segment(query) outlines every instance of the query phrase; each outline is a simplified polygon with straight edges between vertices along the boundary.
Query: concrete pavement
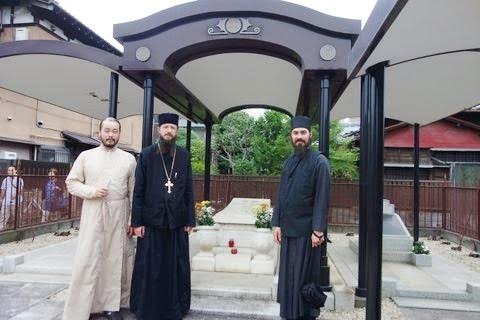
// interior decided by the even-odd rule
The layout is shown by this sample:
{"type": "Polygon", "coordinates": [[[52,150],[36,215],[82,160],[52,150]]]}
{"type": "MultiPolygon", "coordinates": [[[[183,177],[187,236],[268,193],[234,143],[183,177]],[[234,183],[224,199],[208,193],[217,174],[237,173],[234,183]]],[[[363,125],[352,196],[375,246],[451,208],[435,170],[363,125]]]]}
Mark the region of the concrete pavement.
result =
{"type": "MultiPolygon", "coordinates": [[[[383,264],[384,286],[384,294],[392,297],[408,320],[451,319],[480,319],[480,299],[479,292],[480,275],[471,271],[440,256],[433,256],[433,267],[418,267],[403,263],[387,262],[383,264]],[[468,282],[471,290],[465,290],[468,282]]],[[[76,244],[76,239],[26,253],[19,256],[4,258],[3,269],[14,273],[0,273],[0,320],[60,320],[64,302],[55,295],[68,287],[76,244]]],[[[193,272],[192,277],[192,314],[185,319],[227,319],[231,320],[260,318],[265,319],[278,319],[278,305],[271,300],[271,277],[257,275],[243,278],[240,274],[217,274],[213,276],[207,272],[193,272]]],[[[329,248],[329,253],[332,272],[332,282],[337,288],[346,287],[343,292],[334,292],[336,304],[353,304],[352,290],[357,284],[357,255],[349,248],[348,241],[336,238],[329,248]]],[[[328,314],[325,319],[330,319],[328,314]]]]}

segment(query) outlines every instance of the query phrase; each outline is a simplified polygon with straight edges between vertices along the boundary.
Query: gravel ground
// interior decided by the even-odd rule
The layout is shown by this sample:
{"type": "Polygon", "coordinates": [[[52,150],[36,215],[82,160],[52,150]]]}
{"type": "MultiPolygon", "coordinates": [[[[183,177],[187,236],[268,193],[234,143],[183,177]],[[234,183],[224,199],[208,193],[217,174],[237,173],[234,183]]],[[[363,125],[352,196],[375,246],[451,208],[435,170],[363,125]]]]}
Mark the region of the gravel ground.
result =
{"type": "Polygon", "coordinates": [[[62,242],[77,237],[78,231],[74,229],[65,229],[64,231],[69,230],[71,234],[68,236],[55,236],[54,233],[49,233],[36,236],[33,238],[28,238],[20,241],[0,244],[0,258],[3,256],[22,253],[50,245],[62,242]]]}
{"type": "Polygon", "coordinates": [[[430,240],[426,238],[420,238],[419,241],[424,241],[426,245],[430,250],[432,255],[440,255],[445,257],[452,261],[463,264],[471,270],[480,273],[480,258],[474,258],[469,256],[469,254],[474,251],[464,247],[463,246],[462,251],[455,251],[450,248],[454,246],[458,246],[458,244],[451,242],[451,245],[443,244],[441,243],[446,240],[430,240]]]}

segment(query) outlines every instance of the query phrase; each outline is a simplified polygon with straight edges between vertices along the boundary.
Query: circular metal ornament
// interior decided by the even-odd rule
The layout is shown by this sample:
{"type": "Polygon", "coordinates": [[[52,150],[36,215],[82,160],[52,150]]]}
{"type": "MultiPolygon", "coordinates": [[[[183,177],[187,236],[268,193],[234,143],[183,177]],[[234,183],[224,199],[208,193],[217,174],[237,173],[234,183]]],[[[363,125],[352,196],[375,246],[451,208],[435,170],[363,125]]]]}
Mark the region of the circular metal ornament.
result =
{"type": "Polygon", "coordinates": [[[151,56],[151,53],[148,47],[140,47],[136,50],[135,55],[136,59],[142,62],[148,61],[151,56]]]}
{"type": "Polygon", "coordinates": [[[320,50],[320,56],[323,60],[328,61],[330,61],[334,59],[336,55],[336,48],[331,45],[324,45],[320,50]]]}
{"type": "Polygon", "coordinates": [[[233,34],[235,34],[241,31],[242,29],[242,23],[240,19],[236,18],[229,18],[226,22],[225,27],[227,32],[233,34]]]}

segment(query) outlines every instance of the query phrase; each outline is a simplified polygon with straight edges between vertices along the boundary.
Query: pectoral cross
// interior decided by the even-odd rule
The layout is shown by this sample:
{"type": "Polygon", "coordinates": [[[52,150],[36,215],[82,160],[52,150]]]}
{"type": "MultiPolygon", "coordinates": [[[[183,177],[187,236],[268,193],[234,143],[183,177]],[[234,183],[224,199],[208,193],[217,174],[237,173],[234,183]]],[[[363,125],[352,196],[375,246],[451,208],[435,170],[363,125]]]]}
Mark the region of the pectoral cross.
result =
{"type": "Polygon", "coordinates": [[[171,189],[174,185],[170,180],[169,178],[165,184],[165,186],[169,189],[166,191],[170,194],[171,193],[171,189]]]}

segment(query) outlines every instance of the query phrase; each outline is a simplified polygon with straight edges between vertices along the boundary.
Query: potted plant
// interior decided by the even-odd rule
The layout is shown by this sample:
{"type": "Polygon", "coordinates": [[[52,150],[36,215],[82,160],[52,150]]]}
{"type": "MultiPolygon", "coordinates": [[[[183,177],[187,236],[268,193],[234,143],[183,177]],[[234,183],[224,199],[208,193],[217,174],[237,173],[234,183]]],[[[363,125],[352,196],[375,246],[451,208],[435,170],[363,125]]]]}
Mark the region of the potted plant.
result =
{"type": "Polygon", "coordinates": [[[272,209],[267,203],[263,203],[252,208],[253,215],[255,216],[255,223],[257,234],[255,244],[256,253],[255,259],[268,260],[270,259],[269,253],[273,247],[273,240],[271,230],[272,209]]]}
{"type": "Polygon", "coordinates": [[[196,230],[198,235],[197,236],[197,242],[198,240],[201,255],[213,255],[212,250],[216,243],[216,239],[217,235],[216,233],[215,222],[213,218],[215,213],[215,209],[211,206],[211,202],[207,200],[203,200],[205,201],[197,202],[195,205],[197,224],[196,230]]]}
{"type": "Polygon", "coordinates": [[[430,251],[423,241],[418,241],[413,244],[412,251],[413,252],[412,259],[412,263],[417,266],[431,266],[432,264],[431,260],[430,251]]]}

